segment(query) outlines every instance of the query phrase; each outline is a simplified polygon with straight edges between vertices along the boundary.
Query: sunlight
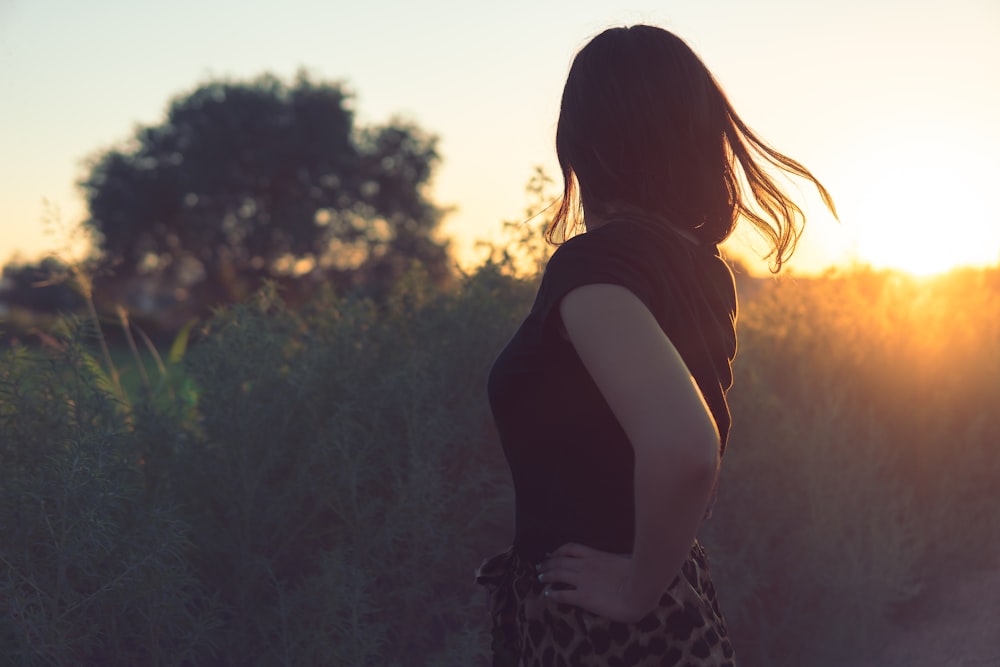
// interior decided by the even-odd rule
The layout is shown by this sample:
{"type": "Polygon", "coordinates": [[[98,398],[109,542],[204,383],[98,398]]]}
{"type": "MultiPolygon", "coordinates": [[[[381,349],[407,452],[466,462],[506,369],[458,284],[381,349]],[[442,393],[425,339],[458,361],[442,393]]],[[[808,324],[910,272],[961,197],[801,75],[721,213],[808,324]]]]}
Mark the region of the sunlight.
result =
{"type": "Polygon", "coordinates": [[[957,146],[935,146],[923,143],[918,147],[910,146],[872,155],[855,170],[854,188],[840,194],[842,218],[852,239],[857,260],[879,268],[894,268],[919,276],[939,274],[961,266],[995,265],[1000,259],[1000,221],[995,208],[990,205],[991,198],[986,176],[993,167],[980,163],[973,152],[962,153],[957,146]]]}

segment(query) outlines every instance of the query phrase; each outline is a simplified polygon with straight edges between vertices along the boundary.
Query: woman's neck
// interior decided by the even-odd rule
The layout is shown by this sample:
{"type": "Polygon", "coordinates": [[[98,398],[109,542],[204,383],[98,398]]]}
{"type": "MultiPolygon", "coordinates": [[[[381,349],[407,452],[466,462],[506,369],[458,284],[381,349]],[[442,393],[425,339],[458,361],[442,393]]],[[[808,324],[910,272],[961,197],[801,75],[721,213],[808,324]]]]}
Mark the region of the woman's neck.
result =
{"type": "Polygon", "coordinates": [[[614,220],[629,219],[654,219],[658,222],[678,235],[696,245],[702,244],[692,231],[679,227],[670,220],[659,215],[653,214],[632,205],[622,204],[600,209],[593,209],[588,212],[586,206],[583,207],[583,220],[586,231],[592,231],[614,220]]]}

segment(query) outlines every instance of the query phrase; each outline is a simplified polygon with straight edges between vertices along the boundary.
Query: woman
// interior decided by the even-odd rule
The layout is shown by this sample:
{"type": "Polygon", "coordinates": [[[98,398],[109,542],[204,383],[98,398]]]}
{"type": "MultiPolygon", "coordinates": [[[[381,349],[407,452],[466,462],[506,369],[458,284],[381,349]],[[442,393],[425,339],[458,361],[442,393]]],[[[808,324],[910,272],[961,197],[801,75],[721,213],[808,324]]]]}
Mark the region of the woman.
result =
{"type": "Polygon", "coordinates": [[[516,527],[513,547],[483,563],[476,578],[491,591],[495,665],[733,665],[734,655],[696,532],[710,505],[730,426],[726,395],[732,381],[737,304],[732,274],[716,249],[743,216],[770,241],[775,272],[793,251],[804,216],[763,167],[774,168],[813,182],[832,211],[833,205],[823,186],[800,164],[768,147],[739,119],[711,74],[683,41],[663,29],[641,25],[604,31],[576,55],[564,90],[555,140],[565,188],[547,238],[562,243],[548,263],[532,310],[496,361],[489,376],[489,398],[516,492],[516,527]],[[566,240],[571,229],[583,225],[585,232],[566,240]]]}

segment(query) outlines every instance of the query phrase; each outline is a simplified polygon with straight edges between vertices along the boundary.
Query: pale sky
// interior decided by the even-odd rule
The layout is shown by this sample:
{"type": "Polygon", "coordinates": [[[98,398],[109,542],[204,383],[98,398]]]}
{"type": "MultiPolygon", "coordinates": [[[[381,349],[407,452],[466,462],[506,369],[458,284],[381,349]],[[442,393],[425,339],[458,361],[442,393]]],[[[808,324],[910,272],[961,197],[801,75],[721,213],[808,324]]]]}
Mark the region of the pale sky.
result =
{"type": "Polygon", "coordinates": [[[43,235],[47,199],[67,225],[81,220],[85,212],[75,186],[88,155],[128,138],[136,124],[159,123],[170,99],[213,77],[250,78],[267,71],[288,79],[301,67],[324,80],[343,81],[356,93],[354,105],[361,124],[384,122],[399,114],[440,136],[441,163],[431,193],[438,204],[454,206],[442,229],[466,255],[476,240],[497,236],[502,221],[523,216],[526,182],[537,164],[556,176],[553,142],[559,95],[574,52],[606,26],[649,21],[674,31],[690,43],[724,86],[739,114],[773,146],[806,164],[827,186],[838,203],[843,223],[834,223],[814,197],[806,199],[811,220],[793,270],[805,273],[851,259],[930,272],[963,263],[1000,262],[1000,217],[994,201],[1000,179],[1000,4],[999,0],[841,0],[830,4],[793,0],[693,0],[653,3],[598,1],[415,2],[369,0],[353,4],[335,1],[176,0],[156,3],[140,0],[0,0],[0,264],[15,254],[30,258],[60,245],[60,239],[43,235]]]}

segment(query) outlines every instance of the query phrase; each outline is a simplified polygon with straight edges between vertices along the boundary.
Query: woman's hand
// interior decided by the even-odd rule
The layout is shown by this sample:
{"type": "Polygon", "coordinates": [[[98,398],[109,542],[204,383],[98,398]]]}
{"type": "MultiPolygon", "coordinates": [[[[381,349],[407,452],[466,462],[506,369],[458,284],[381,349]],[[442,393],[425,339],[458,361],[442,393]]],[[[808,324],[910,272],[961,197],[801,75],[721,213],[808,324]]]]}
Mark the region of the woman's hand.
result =
{"type": "Polygon", "coordinates": [[[539,580],[546,585],[545,594],[548,599],[558,603],[574,605],[607,619],[624,623],[636,623],[656,607],[663,591],[636,591],[632,581],[632,560],[630,556],[608,553],[578,544],[569,543],[557,548],[539,567],[539,580]],[[555,584],[570,585],[572,589],[554,588],[555,584]]]}

